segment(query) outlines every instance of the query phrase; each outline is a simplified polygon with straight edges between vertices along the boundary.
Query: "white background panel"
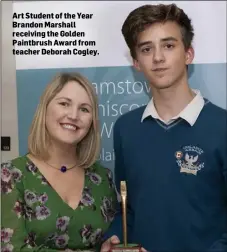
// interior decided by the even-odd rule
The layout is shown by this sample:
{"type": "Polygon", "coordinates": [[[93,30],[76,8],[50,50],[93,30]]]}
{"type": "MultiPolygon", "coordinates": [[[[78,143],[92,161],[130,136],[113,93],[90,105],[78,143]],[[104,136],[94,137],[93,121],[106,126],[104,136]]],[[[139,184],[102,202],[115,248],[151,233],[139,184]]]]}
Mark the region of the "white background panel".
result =
{"type": "MultiPolygon", "coordinates": [[[[46,55],[35,56],[31,55],[24,56],[20,55],[16,55],[16,69],[23,69],[53,68],[70,67],[87,67],[110,66],[126,66],[131,65],[131,60],[128,49],[121,34],[121,27],[129,12],[141,5],[162,2],[164,1],[124,1],[120,2],[114,1],[113,2],[95,1],[88,2],[72,1],[69,2],[65,1],[31,2],[21,2],[13,3],[13,12],[20,13],[24,13],[28,12],[33,13],[54,13],[67,12],[72,13],[81,12],[94,14],[92,20],[76,20],[77,27],[76,30],[86,32],[85,40],[95,40],[98,45],[94,48],[99,51],[99,55],[95,56],[61,55],[56,56],[46,55]]],[[[217,2],[211,1],[184,1],[182,2],[174,1],[180,7],[182,7],[192,20],[195,31],[195,39],[194,41],[195,55],[194,63],[226,63],[226,1],[221,1],[217,2]]],[[[24,31],[30,28],[15,28],[14,31],[24,31]]],[[[23,19],[23,22],[30,22],[33,20],[23,19]]],[[[54,28],[53,31],[59,31],[63,29],[54,28]]],[[[64,38],[67,40],[73,40],[78,38],[64,38]]],[[[14,47],[17,49],[22,49],[22,47],[14,47]]],[[[40,29],[35,29],[38,31],[44,31],[40,29]]],[[[41,38],[37,38],[34,40],[41,40],[41,38]]],[[[65,46],[60,49],[68,48],[65,46]]],[[[164,3],[170,3],[169,1],[164,3]]]]}

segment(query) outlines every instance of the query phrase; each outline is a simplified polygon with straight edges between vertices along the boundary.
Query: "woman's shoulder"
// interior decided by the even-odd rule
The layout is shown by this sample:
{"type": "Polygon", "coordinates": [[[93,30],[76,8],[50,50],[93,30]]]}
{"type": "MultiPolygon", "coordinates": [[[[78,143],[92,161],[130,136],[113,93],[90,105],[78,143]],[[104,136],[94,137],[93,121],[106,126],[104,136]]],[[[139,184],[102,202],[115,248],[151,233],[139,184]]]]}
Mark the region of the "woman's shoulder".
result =
{"type": "Polygon", "coordinates": [[[20,156],[18,157],[1,163],[1,191],[4,195],[5,194],[11,193],[16,184],[17,185],[16,187],[20,186],[22,183],[24,173],[23,173],[26,162],[26,158],[22,156],[20,156]]]}
{"type": "Polygon", "coordinates": [[[26,155],[22,156],[19,156],[13,159],[5,161],[1,163],[1,169],[7,168],[9,170],[14,170],[16,169],[23,170],[26,165],[28,161],[27,157],[26,156],[26,155]]]}
{"type": "Polygon", "coordinates": [[[102,183],[101,184],[105,186],[106,185],[109,187],[107,188],[113,189],[115,188],[113,176],[113,173],[111,169],[103,165],[99,162],[95,162],[87,171],[88,176],[93,180],[102,181],[102,183]]]}
{"type": "Polygon", "coordinates": [[[96,161],[92,166],[88,168],[88,171],[94,172],[99,174],[100,175],[111,177],[113,177],[113,173],[111,169],[103,165],[98,161],[96,161]]]}
{"type": "Polygon", "coordinates": [[[29,164],[29,161],[26,155],[22,156],[19,156],[10,160],[5,161],[1,163],[1,179],[3,179],[3,177],[8,176],[15,178],[22,178],[26,170],[26,166],[27,168],[29,164]]]}

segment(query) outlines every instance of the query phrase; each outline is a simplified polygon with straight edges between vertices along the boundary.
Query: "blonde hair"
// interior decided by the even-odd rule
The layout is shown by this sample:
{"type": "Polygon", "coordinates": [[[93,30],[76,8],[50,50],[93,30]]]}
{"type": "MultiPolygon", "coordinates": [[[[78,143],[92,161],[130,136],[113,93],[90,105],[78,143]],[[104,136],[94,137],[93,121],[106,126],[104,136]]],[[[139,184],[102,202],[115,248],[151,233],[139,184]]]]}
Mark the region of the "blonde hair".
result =
{"type": "Polygon", "coordinates": [[[93,117],[91,126],[86,136],[77,144],[76,153],[79,163],[78,165],[81,167],[86,168],[90,167],[97,159],[99,154],[100,148],[100,134],[99,130],[98,109],[98,102],[96,94],[93,89],[91,83],[83,76],[78,73],[62,73],[55,76],[53,80],[48,84],[41,97],[40,102],[35,113],[31,126],[30,133],[28,137],[28,149],[29,153],[36,157],[43,159],[47,159],[49,155],[48,149],[50,142],[50,136],[47,130],[46,125],[46,114],[47,106],[51,101],[63,88],[69,81],[75,81],[79,83],[86,91],[91,101],[93,117]]]}

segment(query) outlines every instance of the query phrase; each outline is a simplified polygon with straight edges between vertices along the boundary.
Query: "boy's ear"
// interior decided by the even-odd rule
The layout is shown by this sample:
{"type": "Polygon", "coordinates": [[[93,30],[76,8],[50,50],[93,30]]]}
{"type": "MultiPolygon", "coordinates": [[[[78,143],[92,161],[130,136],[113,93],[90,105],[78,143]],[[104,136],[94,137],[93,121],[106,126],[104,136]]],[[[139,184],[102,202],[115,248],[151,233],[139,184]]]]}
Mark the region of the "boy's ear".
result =
{"type": "Polygon", "coordinates": [[[138,60],[134,59],[133,60],[133,65],[138,71],[142,71],[141,70],[138,60]]]}
{"type": "Polygon", "coordinates": [[[194,58],[194,52],[195,54],[193,47],[189,47],[186,52],[185,64],[187,65],[191,64],[194,58]]]}

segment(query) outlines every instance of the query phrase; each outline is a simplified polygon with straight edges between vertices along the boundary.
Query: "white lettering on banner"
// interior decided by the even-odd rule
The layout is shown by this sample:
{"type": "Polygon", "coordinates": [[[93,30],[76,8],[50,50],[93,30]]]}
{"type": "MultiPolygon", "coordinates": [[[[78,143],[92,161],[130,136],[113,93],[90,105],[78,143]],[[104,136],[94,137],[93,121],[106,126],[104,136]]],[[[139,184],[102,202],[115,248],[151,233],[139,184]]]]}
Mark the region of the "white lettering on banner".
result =
{"type": "Polygon", "coordinates": [[[100,154],[98,160],[101,160],[107,162],[111,162],[115,160],[115,155],[114,150],[109,151],[104,148],[102,148],[100,152],[100,154]]]}
{"type": "Polygon", "coordinates": [[[110,117],[108,116],[116,117],[120,115],[122,115],[127,112],[140,107],[140,106],[144,106],[146,104],[135,104],[137,103],[130,104],[122,103],[124,104],[118,103],[113,103],[113,104],[108,101],[104,104],[99,104],[99,108],[102,115],[103,116],[105,116],[110,117]]]}
{"type": "Polygon", "coordinates": [[[150,85],[145,81],[131,81],[128,80],[124,81],[115,82],[109,81],[105,81],[98,83],[93,82],[92,84],[95,89],[95,90],[98,95],[109,94],[149,94],[150,92],[150,85]]]}
{"type": "Polygon", "coordinates": [[[108,127],[106,123],[103,123],[102,127],[101,128],[101,136],[102,136],[106,135],[108,139],[109,138],[110,138],[112,134],[113,128],[113,124],[115,123],[112,122],[109,127],[108,127]]]}

